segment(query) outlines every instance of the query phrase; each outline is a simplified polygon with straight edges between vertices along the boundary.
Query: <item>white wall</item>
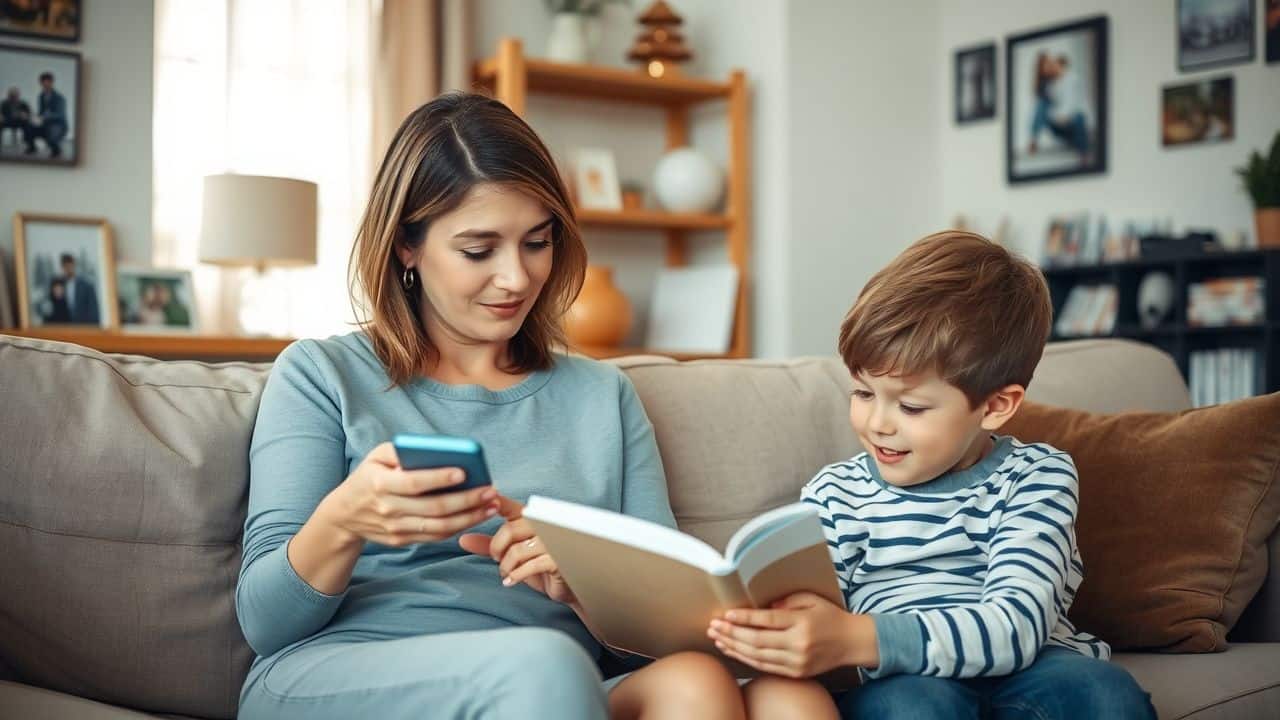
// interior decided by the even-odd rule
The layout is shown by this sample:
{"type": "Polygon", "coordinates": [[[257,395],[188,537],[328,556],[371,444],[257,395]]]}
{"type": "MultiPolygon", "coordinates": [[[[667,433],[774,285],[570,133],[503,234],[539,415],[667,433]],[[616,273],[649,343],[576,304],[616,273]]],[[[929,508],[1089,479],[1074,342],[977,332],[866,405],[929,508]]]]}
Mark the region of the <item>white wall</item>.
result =
{"type": "Polygon", "coordinates": [[[939,39],[937,2],[930,0],[895,3],[861,0],[837,3],[789,2],[786,69],[790,106],[788,177],[791,206],[785,229],[791,263],[788,273],[792,301],[787,320],[787,355],[834,354],[840,321],[865,281],[911,242],[939,228],[939,151],[936,118],[943,110],[940,80],[934,69],[939,39]]]}
{"type": "Polygon", "coordinates": [[[1253,235],[1252,207],[1231,169],[1242,164],[1251,149],[1267,147],[1280,125],[1280,68],[1262,64],[1261,19],[1254,62],[1185,74],[1177,71],[1176,4],[1170,0],[1083,0],[1065,8],[1060,4],[1029,3],[1022,0],[985,0],[981,3],[948,1],[941,4],[943,57],[938,58],[936,73],[945,98],[944,112],[938,116],[941,150],[942,205],[948,220],[958,213],[975,216],[979,231],[993,232],[1002,215],[1008,214],[1013,244],[1033,258],[1039,257],[1047,221],[1052,214],[1086,211],[1105,214],[1112,225],[1128,220],[1173,222],[1175,231],[1203,227],[1225,232],[1243,230],[1253,235]],[[1004,36],[1104,13],[1110,18],[1108,173],[1101,175],[1080,176],[1011,186],[1006,183],[1004,158],[1005,78],[1004,36]],[[1162,86],[1228,74],[1235,76],[1236,138],[1231,141],[1166,149],[1161,146],[1159,106],[1162,86]],[[951,98],[952,50],[989,40],[997,42],[998,119],[960,127],[953,124],[951,98]]]}
{"type": "Polygon", "coordinates": [[[152,0],[114,0],[109,7],[93,7],[85,16],[79,43],[36,42],[5,36],[4,43],[82,53],[79,165],[72,167],[0,163],[0,247],[12,258],[12,215],[16,212],[48,213],[103,217],[114,227],[117,260],[150,265],[151,258],[153,45],[154,41],[153,7],[152,0]]]}

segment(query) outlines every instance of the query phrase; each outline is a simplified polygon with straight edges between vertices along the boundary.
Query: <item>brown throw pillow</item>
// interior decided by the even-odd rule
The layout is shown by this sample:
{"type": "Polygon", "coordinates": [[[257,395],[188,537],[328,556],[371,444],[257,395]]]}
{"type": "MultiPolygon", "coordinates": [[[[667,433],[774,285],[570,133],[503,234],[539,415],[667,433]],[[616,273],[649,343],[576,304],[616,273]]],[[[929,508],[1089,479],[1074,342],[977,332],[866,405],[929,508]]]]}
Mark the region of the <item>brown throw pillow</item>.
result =
{"type": "Polygon", "coordinates": [[[1280,519],[1280,392],[1266,396],[1180,413],[1137,412],[1107,415],[1026,403],[1001,431],[1026,442],[1046,442],[1072,455],[1080,477],[1080,506],[1076,535],[1085,566],[1084,580],[1068,615],[1077,627],[1100,636],[1116,649],[1149,649],[1173,652],[1215,652],[1227,649],[1226,635],[1265,579],[1268,566],[1266,542],[1280,519]]]}

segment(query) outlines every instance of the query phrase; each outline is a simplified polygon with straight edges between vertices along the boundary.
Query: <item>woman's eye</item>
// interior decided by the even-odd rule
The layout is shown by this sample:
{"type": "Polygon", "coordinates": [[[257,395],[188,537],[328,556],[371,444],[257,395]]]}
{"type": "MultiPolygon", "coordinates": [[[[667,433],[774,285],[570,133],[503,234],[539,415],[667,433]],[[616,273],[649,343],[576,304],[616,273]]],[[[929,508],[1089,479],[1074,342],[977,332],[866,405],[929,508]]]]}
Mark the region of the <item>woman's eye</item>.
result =
{"type": "Polygon", "coordinates": [[[473,251],[463,250],[461,252],[463,256],[472,261],[480,261],[486,259],[492,254],[492,250],[487,249],[485,250],[477,250],[473,251]]]}
{"type": "Polygon", "coordinates": [[[864,390],[853,390],[852,393],[853,397],[863,400],[869,399],[872,397],[872,393],[868,391],[864,390]]]}
{"type": "Polygon", "coordinates": [[[905,414],[910,415],[919,415],[927,409],[925,408],[916,407],[903,404],[900,404],[900,408],[905,414]]]}
{"type": "Polygon", "coordinates": [[[532,240],[525,243],[526,246],[531,250],[537,251],[545,249],[551,245],[551,241],[547,239],[543,239],[539,240],[532,240]]]}

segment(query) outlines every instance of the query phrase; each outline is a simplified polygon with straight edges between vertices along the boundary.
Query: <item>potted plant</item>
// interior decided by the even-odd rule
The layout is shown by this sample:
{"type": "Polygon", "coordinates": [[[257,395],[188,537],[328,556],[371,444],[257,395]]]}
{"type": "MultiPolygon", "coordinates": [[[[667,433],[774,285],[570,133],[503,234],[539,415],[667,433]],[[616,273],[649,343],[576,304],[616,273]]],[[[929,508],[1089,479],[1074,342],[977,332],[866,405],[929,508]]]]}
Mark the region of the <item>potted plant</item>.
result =
{"type": "Polygon", "coordinates": [[[1267,156],[1261,156],[1257,150],[1253,151],[1246,165],[1236,169],[1236,173],[1242,178],[1245,189],[1251,197],[1254,205],[1258,247],[1280,247],[1280,130],[1274,138],[1267,156]]]}
{"type": "Polygon", "coordinates": [[[552,27],[548,40],[547,54],[550,59],[562,62],[575,63],[585,63],[589,61],[590,46],[595,42],[594,32],[589,32],[588,19],[597,16],[605,5],[611,2],[629,3],[629,0],[544,0],[548,8],[553,14],[552,27]]]}

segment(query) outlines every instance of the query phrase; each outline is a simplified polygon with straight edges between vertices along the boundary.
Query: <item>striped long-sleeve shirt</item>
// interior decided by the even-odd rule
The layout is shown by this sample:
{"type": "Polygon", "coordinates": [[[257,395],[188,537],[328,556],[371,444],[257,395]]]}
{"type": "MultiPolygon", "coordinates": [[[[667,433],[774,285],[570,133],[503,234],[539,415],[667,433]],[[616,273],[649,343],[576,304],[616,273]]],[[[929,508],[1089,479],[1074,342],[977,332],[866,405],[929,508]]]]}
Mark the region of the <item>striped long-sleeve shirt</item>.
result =
{"type": "Polygon", "coordinates": [[[873,458],[864,453],[822,469],[803,489],[802,500],[818,506],[847,608],[874,618],[881,664],[866,674],[871,678],[903,673],[959,678],[1008,674],[1028,667],[1045,644],[1062,646],[1096,658],[1110,658],[1108,644],[1073,627],[1066,615],[1084,572],[1073,531],[1078,507],[1078,479],[1070,456],[1046,444],[1024,444],[1010,437],[997,437],[995,449],[971,468],[946,474],[923,484],[902,489],[882,481],[873,458]]]}

